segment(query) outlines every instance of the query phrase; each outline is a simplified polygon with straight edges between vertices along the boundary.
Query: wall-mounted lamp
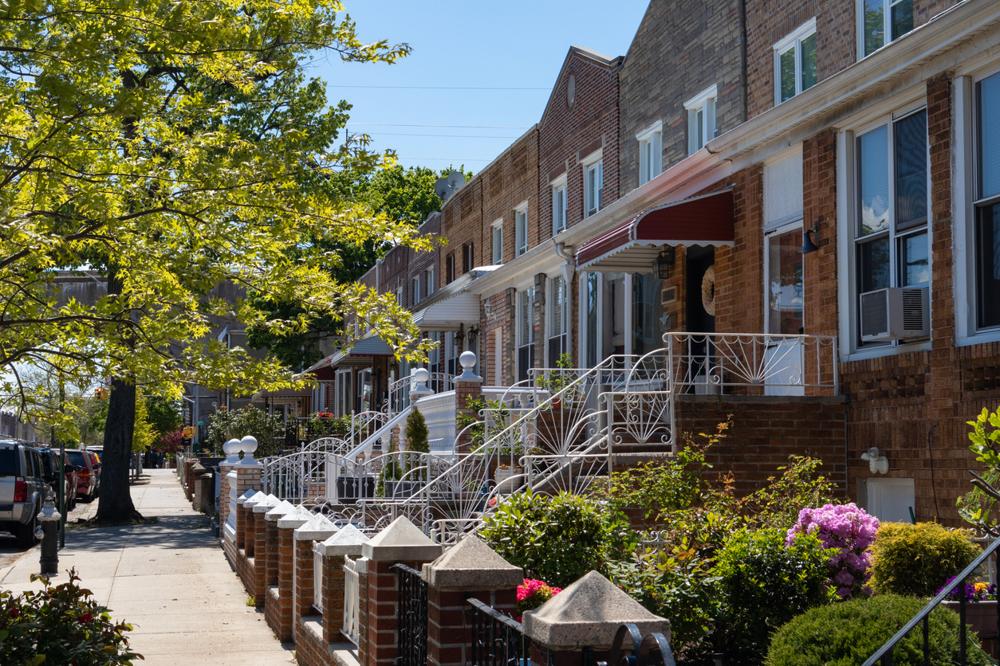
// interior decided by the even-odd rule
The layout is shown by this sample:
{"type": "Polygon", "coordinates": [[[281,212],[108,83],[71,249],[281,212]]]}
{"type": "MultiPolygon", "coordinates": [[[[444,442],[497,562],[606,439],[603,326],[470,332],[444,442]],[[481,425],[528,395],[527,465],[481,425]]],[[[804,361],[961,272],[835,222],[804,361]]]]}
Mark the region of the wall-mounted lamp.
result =
{"type": "Polygon", "coordinates": [[[871,447],[861,455],[861,459],[868,462],[871,474],[887,474],[889,467],[887,456],[883,455],[878,447],[871,447]]]}
{"type": "Polygon", "coordinates": [[[676,263],[676,252],[674,246],[666,246],[656,258],[655,266],[657,274],[660,279],[667,279],[671,277],[676,263]]]}
{"type": "Polygon", "coordinates": [[[801,250],[802,254],[809,254],[818,251],[820,248],[813,239],[818,240],[819,223],[818,221],[809,228],[803,230],[803,241],[801,250]]]}

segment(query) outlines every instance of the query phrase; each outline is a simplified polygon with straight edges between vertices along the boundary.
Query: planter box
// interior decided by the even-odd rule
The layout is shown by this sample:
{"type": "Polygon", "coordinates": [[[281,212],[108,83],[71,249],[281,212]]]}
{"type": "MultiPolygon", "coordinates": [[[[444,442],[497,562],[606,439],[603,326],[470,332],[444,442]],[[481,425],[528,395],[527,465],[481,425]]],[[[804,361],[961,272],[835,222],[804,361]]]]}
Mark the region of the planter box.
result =
{"type": "MultiPolygon", "coordinates": [[[[998,614],[997,601],[983,601],[966,603],[966,624],[977,633],[985,650],[996,660],[1000,654],[1000,641],[998,641],[998,614]]],[[[940,605],[950,608],[957,614],[959,613],[959,603],[955,601],[945,601],[940,605]]]]}

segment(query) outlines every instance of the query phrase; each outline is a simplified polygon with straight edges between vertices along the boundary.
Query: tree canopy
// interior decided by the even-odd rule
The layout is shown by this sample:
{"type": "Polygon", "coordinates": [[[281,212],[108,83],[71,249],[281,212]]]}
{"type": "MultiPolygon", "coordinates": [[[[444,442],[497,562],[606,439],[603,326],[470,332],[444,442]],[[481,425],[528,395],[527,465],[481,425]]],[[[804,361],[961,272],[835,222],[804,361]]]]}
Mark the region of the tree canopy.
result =
{"type": "Polygon", "coordinates": [[[392,242],[427,248],[412,226],[343,196],[342,182],[357,182],[374,169],[392,164],[391,156],[371,154],[365,141],[344,135],[348,103],[328,104],[324,83],[306,77],[302,63],[319,52],[332,52],[347,61],[391,63],[408,54],[408,45],[362,40],[340,1],[316,0],[276,3],[271,0],[144,0],[59,0],[52,2],[10,2],[0,9],[0,330],[0,369],[4,393],[29,406],[33,399],[20,374],[31,365],[67,378],[111,377],[100,519],[128,515],[127,466],[138,385],[147,393],[178,399],[186,382],[251,391],[292,387],[300,381],[277,359],[228,348],[211,335],[222,321],[261,326],[276,336],[306,331],[314,320],[348,313],[408,354],[419,354],[418,334],[408,314],[393,301],[357,283],[338,280],[329,268],[343,262],[336,248],[392,242]],[[101,275],[108,292],[88,303],[61,295],[58,282],[61,272],[86,269],[101,275]],[[263,299],[297,304],[294,314],[284,319],[259,306],[263,299]]]}

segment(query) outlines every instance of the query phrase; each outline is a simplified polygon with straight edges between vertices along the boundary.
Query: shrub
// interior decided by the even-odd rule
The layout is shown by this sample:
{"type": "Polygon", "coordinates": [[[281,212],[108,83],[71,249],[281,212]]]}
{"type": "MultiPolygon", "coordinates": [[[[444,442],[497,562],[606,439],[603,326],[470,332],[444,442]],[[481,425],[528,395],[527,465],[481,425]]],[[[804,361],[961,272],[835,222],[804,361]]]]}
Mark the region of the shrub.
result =
{"type": "Polygon", "coordinates": [[[627,523],[619,512],[609,510],[592,498],[566,493],[551,497],[525,492],[507,498],[485,519],[481,534],[492,548],[511,563],[523,567],[529,576],[540,578],[560,587],[565,587],[591,570],[605,570],[605,565],[613,552],[620,554],[623,549],[629,549],[627,523]]]}
{"type": "Polygon", "coordinates": [[[777,469],[779,474],[768,477],[767,482],[761,487],[738,501],[737,510],[748,527],[778,527],[785,528],[794,524],[802,507],[817,506],[833,502],[835,497],[835,485],[819,472],[823,464],[820,459],[793,455],[789,457],[788,464],[777,469]]]}
{"type": "Polygon", "coordinates": [[[960,515],[981,532],[995,536],[999,534],[997,519],[997,499],[1000,495],[1000,406],[993,413],[984,408],[975,420],[966,422],[971,426],[971,431],[968,435],[970,442],[969,450],[984,468],[973,482],[973,489],[958,500],[957,504],[960,515]]]}
{"type": "Polygon", "coordinates": [[[554,596],[562,591],[559,587],[550,586],[542,580],[525,578],[516,590],[516,608],[519,615],[539,607],[554,596]]]}
{"type": "Polygon", "coordinates": [[[870,592],[866,585],[870,572],[869,550],[879,526],[878,519],[852,503],[844,504],[827,504],[818,508],[806,508],[801,510],[796,524],[788,530],[787,539],[790,544],[800,534],[815,534],[827,549],[832,549],[829,565],[831,582],[836,586],[837,593],[843,600],[858,594],[866,594],[870,592]]]}
{"type": "MultiPolygon", "coordinates": [[[[917,598],[885,594],[812,609],[793,619],[775,633],[765,662],[769,666],[855,666],[862,663],[921,609],[925,602],[917,598]]],[[[931,613],[929,621],[930,664],[959,664],[959,616],[949,609],[939,608],[931,613]]],[[[894,650],[892,663],[898,666],[914,666],[925,663],[922,656],[923,633],[917,628],[901,641],[894,650]]],[[[970,630],[967,643],[968,665],[981,666],[992,663],[980,646],[976,634],[970,630]]]]}
{"type": "Polygon", "coordinates": [[[53,586],[47,578],[34,576],[32,580],[42,580],[44,587],[39,591],[27,591],[18,595],[6,590],[0,590],[0,664],[64,664],[95,665],[129,664],[141,655],[130,651],[126,634],[132,627],[126,623],[113,621],[107,608],[97,604],[90,592],[78,585],[79,578],[72,569],[67,582],[53,586]]]}
{"type": "Polygon", "coordinates": [[[716,644],[726,652],[728,664],[759,664],[767,651],[771,634],[793,617],[814,606],[829,602],[831,594],[827,583],[829,552],[813,534],[799,534],[786,545],[786,535],[782,529],[769,528],[758,530],[740,530],[731,535],[717,555],[713,574],[718,577],[722,607],[716,644]]]}
{"type": "Polygon", "coordinates": [[[278,414],[270,414],[255,407],[249,406],[238,410],[219,410],[212,415],[209,420],[207,436],[204,443],[205,447],[219,454],[226,440],[251,435],[258,440],[258,448],[254,455],[258,459],[279,453],[285,441],[285,429],[282,416],[278,414]]]}
{"type": "Polygon", "coordinates": [[[429,453],[428,430],[425,420],[421,412],[415,406],[407,418],[405,430],[407,445],[407,449],[412,452],[421,453],[429,453]]]}
{"type": "Polygon", "coordinates": [[[949,530],[936,523],[927,522],[915,524],[886,523],[879,528],[872,550],[873,589],[878,593],[891,593],[916,596],[934,596],[949,578],[955,576],[978,556],[980,549],[971,540],[968,534],[961,530],[949,530]]]}
{"type": "Polygon", "coordinates": [[[629,560],[610,563],[609,568],[609,579],[653,613],[670,619],[671,645],[677,657],[685,663],[700,663],[714,652],[711,637],[720,608],[719,589],[708,560],[684,544],[668,550],[650,547],[640,547],[629,560]]]}

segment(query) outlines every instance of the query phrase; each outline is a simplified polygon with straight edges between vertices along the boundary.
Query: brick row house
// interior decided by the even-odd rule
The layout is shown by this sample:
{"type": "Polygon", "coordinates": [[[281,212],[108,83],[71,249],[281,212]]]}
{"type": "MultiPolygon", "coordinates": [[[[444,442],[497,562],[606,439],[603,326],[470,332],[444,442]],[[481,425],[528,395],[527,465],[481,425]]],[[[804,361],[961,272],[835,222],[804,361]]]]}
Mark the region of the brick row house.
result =
{"type": "MultiPolygon", "coordinates": [[[[632,359],[668,345],[680,374],[676,409],[678,429],[700,431],[733,414],[730,442],[715,450],[716,463],[735,472],[747,489],[793,454],[818,455],[844,492],[884,518],[957,520],[954,499],[968,489],[965,420],[1000,401],[1000,4],[990,0],[870,0],[786,3],[775,0],[652,0],[625,56],[607,57],[579,47],[570,48],[539,121],[446,202],[427,224],[449,242],[426,257],[394,249],[373,270],[378,290],[396,293],[440,346],[430,359],[431,372],[455,375],[460,351],[474,350],[486,385],[502,387],[530,381],[529,369],[551,368],[567,353],[575,367],[592,368],[613,355],[632,359]]],[[[411,370],[384,363],[385,390],[411,370]]]]}

